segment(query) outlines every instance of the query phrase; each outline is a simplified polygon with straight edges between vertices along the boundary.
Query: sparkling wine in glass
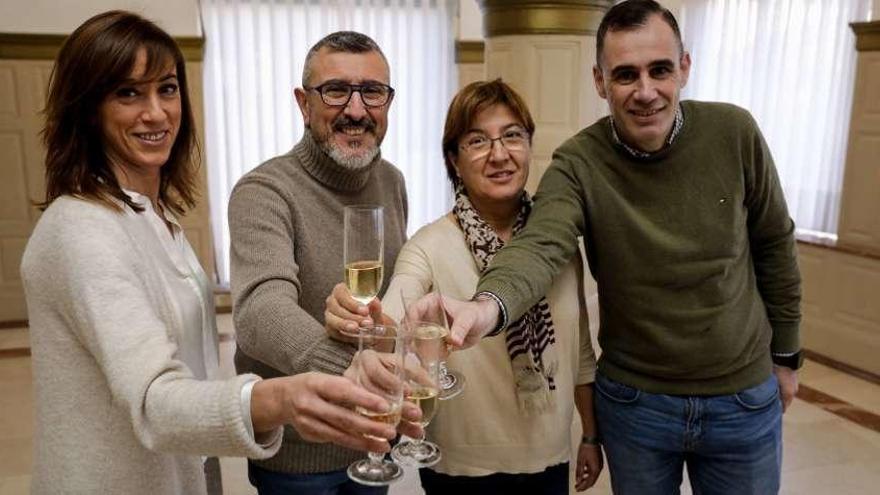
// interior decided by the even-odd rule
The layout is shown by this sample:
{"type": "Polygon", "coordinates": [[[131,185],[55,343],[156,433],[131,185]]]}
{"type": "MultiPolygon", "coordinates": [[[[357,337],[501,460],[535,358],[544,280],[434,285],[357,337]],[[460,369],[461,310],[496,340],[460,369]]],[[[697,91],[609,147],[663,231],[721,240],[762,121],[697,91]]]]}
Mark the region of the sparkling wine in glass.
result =
{"type": "MultiPolygon", "coordinates": [[[[405,387],[404,358],[408,346],[405,333],[390,325],[376,325],[370,328],[358,328],[358,353],[356,357],[356,382],[363,388],[384,398],[388,404],[388,410],[372,411],[360,407],[356,409],[359,414],[372,420],[396,426],[400,420],[405,387]]],[[[383,453],[369,452],[368,458],[356,461],[348,467],[347,474],[353,481],[370,486],[385,486],[401,479],[403,475],[403,469],[396,463],[385,459],[383,453]]]]}
{"type": "MultiPolygon", "coordinates": [[[[437,410],[440,392],[440,365],[446,352],[446,340],[449,330],[433,322],[410,322],[404,324],[411,343],[404,358],[406,383],[405,400],[417,405],[421,411],[421,425],[424,429],[429,425],[437,410]]],[[[442,457],[439,446],[420,437],[398,443],[391,452],[392,458],[401,464],[419,467],[430,467],[439,462],[442,457]]]]}
{"type": "Polygon", "coordinates": [[[377,296],[382,286],[383,281],[384,235],[384,214],[382,206],[370,205],[353,205],[344,207],[344,256],[345,282],[353,298],[363,304],[367,304],[377,296]]]}
{"type": "MultiPolygon", "coordinates": [[[[449,332],[449,327],[442,296],[439,288],[435,285],[431,292],[418,299],[401,294],[405,315],[404,320],[430,322],[446,330],[447,336],[449,332]]],[[[446,363],[445,356],[439,363],[439,375],[440,393],[438,397],[441,400],[448,400],[460,394],[464,389],[466,379],[460,372],[448,369],[446,363]]],[[[452,346],[446,346],[447,355],[452,346]]]]}

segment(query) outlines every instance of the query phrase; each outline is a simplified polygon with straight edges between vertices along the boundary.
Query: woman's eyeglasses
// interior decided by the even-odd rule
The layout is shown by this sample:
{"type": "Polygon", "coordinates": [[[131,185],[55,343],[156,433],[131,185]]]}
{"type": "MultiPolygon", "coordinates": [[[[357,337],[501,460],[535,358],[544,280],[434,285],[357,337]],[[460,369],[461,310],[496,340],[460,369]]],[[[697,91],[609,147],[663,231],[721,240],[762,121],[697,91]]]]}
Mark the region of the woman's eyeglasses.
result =
{"type": "Polygon", "coordinates": [[[529,145],[529,134],[526,130],[519,128],[512,128],[503,132],[501,136],[495,138],[491,138],[484,134],[480,133],[472,133],[465,137],[459,145],[460,150],[467,154],[470,158],[474,159],[482,157],[489,154],[495,141],[499,141],[508,152],[524,151],[529,145]]]}

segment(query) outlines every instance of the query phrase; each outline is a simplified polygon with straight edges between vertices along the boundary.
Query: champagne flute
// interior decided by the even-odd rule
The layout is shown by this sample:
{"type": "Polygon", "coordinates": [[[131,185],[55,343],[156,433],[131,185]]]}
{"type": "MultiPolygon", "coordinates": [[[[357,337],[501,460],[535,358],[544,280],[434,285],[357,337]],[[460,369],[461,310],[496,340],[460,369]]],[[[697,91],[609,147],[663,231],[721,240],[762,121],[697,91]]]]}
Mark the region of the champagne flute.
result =
{"type": "MultiPolygon", "coordinates": [[[[410,337],[411,344],[404,358],[406,383],[405,400],[413,403],[421,409],[421,427],[426,428],[437,411],[440,389],[440,364],[446,351],[446,340],[449,330],[433,322],[427,321],[408,321],[404,325],[410,337]]],[[[424,440],[424,436],[400,442],[392,450],[391,455],[394,460],[401,464],[419,467],[430,467],[439,462],[442,456],[439,448],[436,444],[424,440]]]]}
{"type": "MultiPolygon", "coordinates": [[[[356,412],[367,418],[396,426],[400,420],[405,385],[404,376],[404,359],[408,343],[405,333],[390,325],[376,325],[370,328],[358,328],[358,353],[356,357],[356,382],[363,388],[384,398],[389,404],[388,410],[372,411],[357,406],[356,412]]],[[[402,478],[403,470],[399,465],[384,458],[384,453],[368,452],[368,458],[356,461],[348,467],[347,474],[353,481],[370,486],[383,486],[388,485],[402,478]]]]}
{"type": "MultiPolygon", "coordinates": [[[[384,265],[384,211],[382,206],[372,205],[353,205],[344,207],[344,258],[345,282],[353,298],[362,304],[367,304],[377,296],[382,286],[384,265]]],[[[348,336],[357,337],[357,332],[344,332],[348,336]]]]}
{"type": "MultiPolygon", "coordinates": [[[[435,285],[430,293],[419,299],[417,304],[414,298],[401,294],[404,307],[405,318],[414,321],[431,322],[450,332],[442,295],[439,288],[435,285]]],[[[460,394],[464,389],[466,379],[460,372],[448,369],[444,358],[439,364],[440,400],[448,400],[460,394]]],[[[451,347],[447,345],[447,354],[451,347]]]]}

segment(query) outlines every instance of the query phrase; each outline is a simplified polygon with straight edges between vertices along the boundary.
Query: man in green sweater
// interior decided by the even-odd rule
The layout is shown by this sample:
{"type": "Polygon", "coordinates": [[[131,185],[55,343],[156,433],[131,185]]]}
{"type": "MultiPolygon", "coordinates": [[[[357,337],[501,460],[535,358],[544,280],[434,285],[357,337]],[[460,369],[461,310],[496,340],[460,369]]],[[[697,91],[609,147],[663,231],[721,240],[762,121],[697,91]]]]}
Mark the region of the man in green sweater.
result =
{"type": "MultiPolygon", "coordinates": [[[[315,371],[340,375],[350,363],[356,347],[329,338],[324,330],[324,300],[343,275],[343,208],[350,204],[376,204],[384,206],[385,264],[392,267],[405,238],[407,202],[402,174],[378,154],[387,126],[387,113],[393,98],[388,63],[375,41],[360,33],[340,32],[326,36],[309,51],[304,66],[302,86],[294,91],[306,128],[301,140],[289,153],[270,159],[245,175],[234,188],[228,209],[231,241],[231,275],[237,343],[235,362],[238,372],[253,372],[265,378],[315,371]]],[[[364,454],[331,444],[308,442],[292,428],[286,428],[279,453],[269,460],[249,460],[249,478],[262,494],[288,493],[305,494],[382,494],[387,489],[361,486],[347,479],[346,467],[364,454]]],[[[317,424],[316,428],[326,430],[329,424],[317,424]]]]}
{"type": "Polygon", "coordinates": [[[778,493],[781,463],[781,414],[796,392],[799,360],[800,281],[791,221],[769,150],[753,118],[744,110],[728,104],[679,101],[679,92],[687,81],[691,62],[683,48],[675,17],[653,0],[628,0],[610,9],[599,26],[594,80],[600,96],[608,101],[610,115],[575,135],[556,150],[535,196],[535,205],[527,227],[498,254],[479,282],[475,303],[450,302],[454,343],[465,346],[501,330],[540,298],[561,266],[577,253],[577,237],[583,235],[590,268],[598,284],[601,323],[599,338],[602,350],[595,399],[597,420],[615,494],[678,494],[685,463],[695,493],[778,493]]]}

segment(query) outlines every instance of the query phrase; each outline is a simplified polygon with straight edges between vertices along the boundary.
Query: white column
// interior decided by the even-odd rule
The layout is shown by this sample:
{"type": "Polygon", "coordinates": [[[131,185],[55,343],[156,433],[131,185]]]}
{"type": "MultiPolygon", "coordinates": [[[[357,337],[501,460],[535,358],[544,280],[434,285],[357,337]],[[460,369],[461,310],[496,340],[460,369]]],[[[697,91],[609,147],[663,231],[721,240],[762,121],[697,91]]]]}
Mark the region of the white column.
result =
{"type": "Polygon", "coordinates": [[[880,209],[880,197],[877,193],[880,165],[877,158],[880,153],[880,21],[853,24],[857,40],[856,46],[858,51],[855,86],[842,194],[838,239],[839,244],[880,256],[880,218],[877,214],[880,209]]]}
{"type": "Polygon", "coordinates": [[[592,67],[595,62],[595,33],[602,16],[612,4],[611,0],[479,0],[483,13],[483,27],[486,40],[485,53],[485,68],[487,80],[500,77],[510,84],[524,97],[536,122],[536,131],[533,141],[532,168],[527,189],[533,193],[550,160],[552,153],[562,142],[593,122],[605,113],[606,106],[596,93],[592,80],[592,67]]]}

